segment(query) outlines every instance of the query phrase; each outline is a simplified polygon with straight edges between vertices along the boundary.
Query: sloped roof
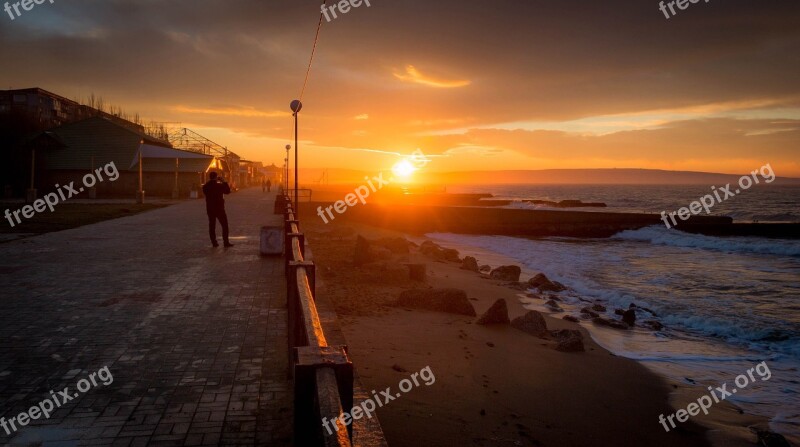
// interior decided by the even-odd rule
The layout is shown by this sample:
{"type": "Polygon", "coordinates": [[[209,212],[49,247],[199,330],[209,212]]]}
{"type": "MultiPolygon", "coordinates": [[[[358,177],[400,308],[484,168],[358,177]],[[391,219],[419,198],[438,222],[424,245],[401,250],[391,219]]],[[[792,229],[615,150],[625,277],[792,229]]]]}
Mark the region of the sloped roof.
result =
{"type": "Polygon", "coordinates": [[[214,161],[214,156],[187,151],[156,146],[146,144],[142,144],[136,152],[130,165],[129,169],[138,169],[138,161],[139,153],[141,153],[143,160],[143,170],[147,172],[175,172],[176,168],[179,172],[205,172],[214,161]]]}
{"type": "Polygon", "coordinates": [[[55,138],[64,144],[63,148],[46,151],[42,156],[47,169],[62,170],[81,170],[104,165],[110,162],[114,162],[116,166],[123,167],[128,166],[136,154],[142,141],[149,145],[164,147],[170,147],[169,143],[152,137],[120,125],[108,119],[100,117],[94,117],[57,127],[48,131],[50,137],[55,138]]]}

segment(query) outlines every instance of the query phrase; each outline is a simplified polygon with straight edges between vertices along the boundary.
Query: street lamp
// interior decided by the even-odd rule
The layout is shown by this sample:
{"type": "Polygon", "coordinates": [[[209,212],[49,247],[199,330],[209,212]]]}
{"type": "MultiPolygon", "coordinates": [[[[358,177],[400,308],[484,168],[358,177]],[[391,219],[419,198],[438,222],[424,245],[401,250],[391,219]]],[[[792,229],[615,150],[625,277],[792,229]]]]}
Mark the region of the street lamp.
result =
{"type": "Polygon", "coordinates": [[[295,213],[297,213],[299,208],[298,181],[299,181],[298,150],[299,150],[298,143],[298,117],[299,113],[302,109],[302,104],[300,100],[295,100],[291,102],[290,107],[293,113],[294,119],[295,129],[295,186],[294,190],[295,198],[295,213]]]}
{"type": "Polygon", "coordinates": [[[285,164],[284,187],[284,191],[288,192],[289,186],[289,151],[291,150],[292,146],[287,144],[285,148],[286,150],[285,164]]]}

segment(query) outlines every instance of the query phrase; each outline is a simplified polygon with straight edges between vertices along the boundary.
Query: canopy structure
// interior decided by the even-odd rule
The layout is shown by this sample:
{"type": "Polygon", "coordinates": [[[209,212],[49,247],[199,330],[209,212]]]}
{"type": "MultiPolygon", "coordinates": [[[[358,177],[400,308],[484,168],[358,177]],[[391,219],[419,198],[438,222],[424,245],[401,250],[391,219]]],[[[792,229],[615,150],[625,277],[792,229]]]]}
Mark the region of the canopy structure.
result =
{"type": "Polygon", "coordinates": [[[132,169],[139,163],[140,156],[143,159],[151,158],[160,159],[187,160],[202,160],[206,161],[206,168],[213,162],[214,156],[157,146],[145,144],[141,144],[135,155],[129,168],[132,169]]]}
{"type": "Polygon", "coordinates": [[[145,159],[151,160],[148,164],[147,172],[174,172],[174,181],[173,198],[177,199],[180,195],[179,184],[179,173],[204,173],[212,166],[217,166],[217,161],[214,156],[193,152],[146,144],[142,142],[136,151],[134,159],[131,164],[130,169],[138,166],[139,188],[137,195],[137,203],[144,203],[144,171],[145,159]]]}

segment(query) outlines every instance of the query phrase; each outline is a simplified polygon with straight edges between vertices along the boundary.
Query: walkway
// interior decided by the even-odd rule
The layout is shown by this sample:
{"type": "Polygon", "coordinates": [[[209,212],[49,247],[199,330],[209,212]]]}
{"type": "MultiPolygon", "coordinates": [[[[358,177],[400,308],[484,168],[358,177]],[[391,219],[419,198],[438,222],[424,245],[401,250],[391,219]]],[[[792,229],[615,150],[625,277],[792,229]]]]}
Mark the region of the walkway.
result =
{"type": "Polygon", "coordinates": [[[0,445],[76,446],[81,445],[141,446],[146,445],[290,445],[292,408],[287,371],[285,291],[281,258],[261,258],[258,253],[259,228],[263,225],[281,225],[280,217],[272,214],[274,197],[252,188],[230,196],[227,209],[232,225],[233,249],[211,249],[207,236],[204,202],[193,201],[126,218],[0,244],[0,391],[0,412],[12,434],[0,427],[0,445]],[[73,399],[44,419],[34,410],[38,419],[21,428],[18,415],[67,387],[73,399]],[[107,366],[113,383],[102,372],[95,376],[96,387],[84,379],[107,366]],[[7,421],[16,417],[16,433],[7,421]],[[89,390],[79,392],[79,383],[89,390]]]}

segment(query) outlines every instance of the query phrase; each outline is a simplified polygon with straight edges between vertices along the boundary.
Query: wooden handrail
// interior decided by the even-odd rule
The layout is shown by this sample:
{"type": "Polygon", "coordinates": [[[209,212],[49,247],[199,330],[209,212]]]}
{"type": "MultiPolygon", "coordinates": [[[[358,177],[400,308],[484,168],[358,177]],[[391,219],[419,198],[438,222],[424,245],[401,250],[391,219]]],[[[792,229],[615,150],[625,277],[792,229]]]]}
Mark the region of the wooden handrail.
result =
{"type": "MultiPolygon", "coordinates": [[[[295,379],[295,445],[321,445],[327,447],[351,447],[352,427],[345,426],[341,420],[344,414],[351,411],[353,403],[353,371],[344,347],[332,347],[328,344],[316,306],[314,294],[315,268],[304,256],[304,239],[297,224],[296,214],[288,197],[278,198],[286,207],[287,237],[292,239],[286,243],[287,289],[287,305],[289,312],[289,344],[292,372],[295,379]],[[332,433],[323,432],[322,418],[330,422],[332,433]],[[301,349],[304,356],[302,360],[311,364],[300,362],[301,349]]],[[[380,435],[381,445],[386,445],[380,435]]],[[[276,209],[281,204],[276,202],[276,209]]]]}

